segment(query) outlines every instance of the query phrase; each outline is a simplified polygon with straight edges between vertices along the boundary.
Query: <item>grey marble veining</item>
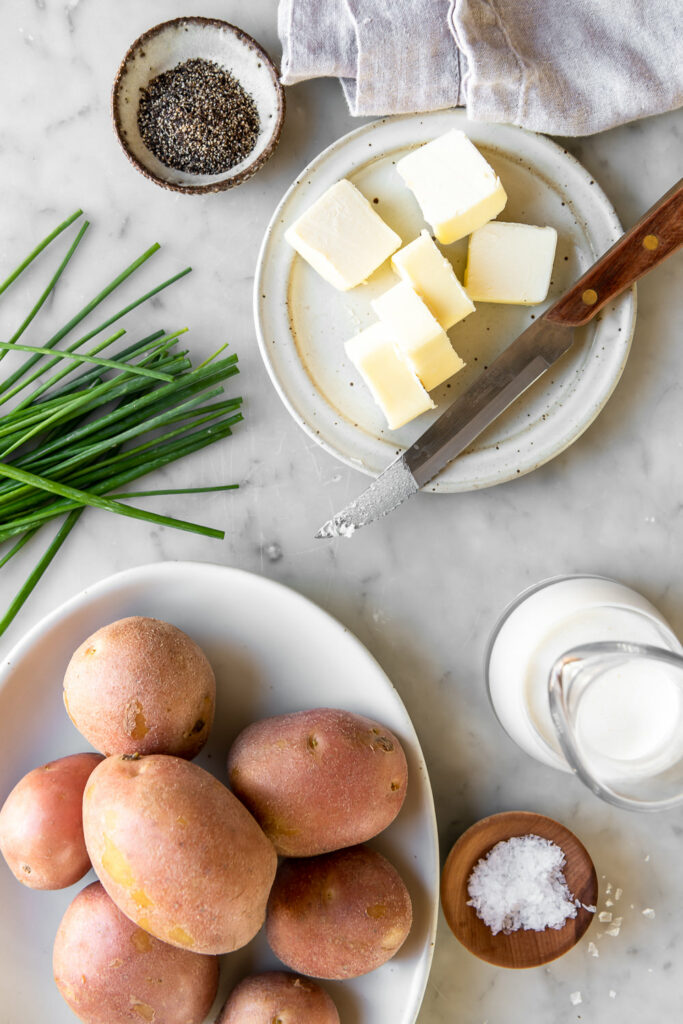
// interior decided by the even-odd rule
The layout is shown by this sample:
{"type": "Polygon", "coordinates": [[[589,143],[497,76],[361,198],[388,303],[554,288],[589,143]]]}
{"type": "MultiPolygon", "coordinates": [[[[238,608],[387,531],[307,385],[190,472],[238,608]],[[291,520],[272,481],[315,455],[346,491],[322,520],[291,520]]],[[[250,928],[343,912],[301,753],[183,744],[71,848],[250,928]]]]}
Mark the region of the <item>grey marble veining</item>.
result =
{"type": "MultiPolygon", "coordinates": [[[[488,812],[519,807],[553,815],[576,831],[592,853],[603,882],[622,888],[623,927],[617,938],[589,930],[600,957],[589,956],[586,941],[546,969],[506,973],[478,961],[461,948],[441,920],[434,964],[419,1024],[537,1024],[671,1022],[680,1017],[683,813],[644,818],[600,804],[578,782],[532,762],[505,737],[491,714],[483,688],[482,658],[488,634],[501,608],[526,585],[553,574],[584,570],[618,577],[648,595],[683,635],[681,381],[683,377],[683,280],[681,260],[670,262],[640,284],[638,324],[631,357],[616,392],[594,425],[564,454],[530,476],[490,490],[454,496],[420,495],[395,514],[349,541],[315,542],[313,531],[366,485],[367,479],[336,462],[295,426],[274,392],[258,355],[251,318],[251,285],[260,238],[276,203],[300,168],[326,145],[353,127],[337,82],[316,82],[289,89],[286,125],[280,148],[265,169],[238,190],[204,198],[175,196],[143,180],[121,155],[109,122],[109,90],[119,61],[131,41],[154,22],[195,11],[196,5],[163,0],[147,5],[135,0],[5,0],[0,9],[0,272],[68,211],[82,204],[93,224],[65,287],[42,315],[46,321],[81,304],[98,285],[157,238],[165,246],[139,279],[152,283],[190,262],[193,275],[135,318],[140,329],[189,325],[197,360],[227,339],[239,354],[242,372],[235,387],[245,398],[246,421],[229,441],[159,475],[173,487],[220,480],[241,482],[238,493],[166,501],[171,514],[226,526],[222,543],[88,511],[0,647],[3,653],[39,618],[87,584],[122,568],[162,559],[217,561],[265,574],[306,594],[344,622],[377,657],[402,694],[425,749],[437,804],[443,855],[464,827],[488,812]],[[569,994],[579,991],[583,1002],[573,1007],[569,994]],[[656,909],[654,920],[641,915],[646,906],[656,909]]],[[[625,225],[631,224],[681,173],[683,120],[679,112],[566,144],[610,195],[625,225]]],[[[253,33],[276,58],[275,0],[205,0],[199,13],[225,18],[253,33]]],[[[42,278],[29,275],[0,313],[3,335],[9,332],[42,278]]],[[[3,605],[22,581],[26,564],[46,543],[40,536],[0,577],[3,605]]]]}

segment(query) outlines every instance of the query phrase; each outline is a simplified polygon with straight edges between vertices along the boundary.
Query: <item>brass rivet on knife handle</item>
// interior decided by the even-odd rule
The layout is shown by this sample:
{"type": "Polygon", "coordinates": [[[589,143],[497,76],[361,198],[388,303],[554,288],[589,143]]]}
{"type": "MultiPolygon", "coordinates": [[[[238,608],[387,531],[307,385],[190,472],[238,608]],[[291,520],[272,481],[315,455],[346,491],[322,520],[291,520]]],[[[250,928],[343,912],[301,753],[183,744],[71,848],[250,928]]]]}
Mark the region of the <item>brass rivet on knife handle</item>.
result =
{"type": "Polygon", "coordinates": [[[561,297],[546,313],[544,319],[569,326],[580,326],[589,322],[595,314],[618,295],[683,245],[683,178],[651,208],[632,229],[628,232],[561,297]]]}

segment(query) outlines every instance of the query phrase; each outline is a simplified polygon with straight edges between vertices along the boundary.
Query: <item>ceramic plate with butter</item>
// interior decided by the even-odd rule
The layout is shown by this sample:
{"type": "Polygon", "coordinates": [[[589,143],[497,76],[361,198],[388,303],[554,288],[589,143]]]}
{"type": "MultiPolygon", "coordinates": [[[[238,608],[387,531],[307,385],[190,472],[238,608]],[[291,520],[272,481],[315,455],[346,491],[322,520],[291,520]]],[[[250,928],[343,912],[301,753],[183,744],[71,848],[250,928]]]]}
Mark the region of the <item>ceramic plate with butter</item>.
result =
{"type": "MultiPolygon", "coordinates": [[[[481,370],[622,235],[621,224],[603,192],[576,160],[549,139],[514,127],[470,122],[461,109],[386,119],[365,125],[331,145],[302,172],[277,208],[263,241],[255,283],[255,317],[261,352],[273,383],[294,419],[325,449],[349,465],[373,476],[382,471],[401,451],[414,442],[440,412],[475,380],[481,370]],[[406,245],[426,226],[416,200],[396,172],[396,164],[406,153],[454,128],[464,130],[500,177],[509,199],[499,220],[553,226],[558,232],[557,252],[547,302],[535,307],[478,303],[476,312],[454,326],[447,334],[467,366],[430,395],[438,407],[396,431],[389,431],[382,413],[344,352],[344,343],[376,320],[370,303],[398,281],[388,261],[363,284],[343,293],[321,278],[284,239],[286,229],[338,179],[349,178],[406,245]]],[[[454,492],[487,487],[529,472],[563,451],[589,426],[610,396],[624,368],[634,328],[636,302],[634,288],[605,309],[590,325],[577,331],[574,348],[427,487],[429,491],[454,492]]],[[[467,238],[441,248],[462,281],[466,264],[467,238]]]]}
{"type": "MultiPolygon", "coordinates": [[[[333,618],[296,592],[257,575],[211,564],[166,562],[132,569],[97,583],[62,606],[33,628],[0,666],[0,801],[25,772],[50,760],[89,748],[66,715],[62,700],[62,678],[71,653],[94,629],[124,616],[138,614],[161,618],[182,628],[198,642],[210,659],[218,681],[216,719],[208,743],[196,761],[227,783],[226,754],[233,739],[245,725],[260,718],[311,707],[340,707],[372,717],[386,725],[399,736],[408,758],[409,780],[406,802],[394,823],[370,844],[391,859],[406,882],[412,897],[414,920],[411,933],[395,957],[370,974],[345,982],[324,982],[346,1024],[413,1023],[417,1017],[431,963],[438,907],[439,869],[437,829],[430,784],[419,742],[403,703],[384,672],[362,644],[333,618]]],[[[90,875],[69,889],[45,893],[22,887],[0,859],[0,959],[1,1021],[71,1024],[75,1019],[52,981],[51,954],[58,923],[72,898],[94,878],[90,875]]],[[[213,1021],[227,992],[248,973],[282,967],[267,947],[262,931],[246,948],[221,958],[221,986],[207,1024],[213,1021]]]]}

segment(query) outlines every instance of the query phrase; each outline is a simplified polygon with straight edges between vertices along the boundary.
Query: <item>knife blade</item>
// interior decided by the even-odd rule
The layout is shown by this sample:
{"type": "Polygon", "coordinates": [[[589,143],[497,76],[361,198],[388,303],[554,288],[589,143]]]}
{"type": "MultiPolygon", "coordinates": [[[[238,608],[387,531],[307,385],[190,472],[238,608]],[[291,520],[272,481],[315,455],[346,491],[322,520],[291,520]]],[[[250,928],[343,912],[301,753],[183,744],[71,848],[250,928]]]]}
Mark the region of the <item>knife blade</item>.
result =
{"type": "Polygon", "coordinates": [[[413,445],[387,467],[361,495],[325,523],[314,537],[319,538],[342,536],[349,537],[358,529],[386,515],[430,481],[572,346],[574,339],[573,328],[587,323],[610,301],[683,245],[683,182],[682,178],[558,300],[498,356],[467,390],[450,405],[413,445]]]}
{"type": "Polygon", "coordinates": [[[321,527],[315,538],[350,536],[358,529],[387,514],[431,480],[463,450],[520,395],[536,381],[573,344],[574,332],[572,328],[545,322],[542,317],[526,330],[492,362],[468,390],[450,405],[410,448],[390,464],[362,494],[321,527]]]}

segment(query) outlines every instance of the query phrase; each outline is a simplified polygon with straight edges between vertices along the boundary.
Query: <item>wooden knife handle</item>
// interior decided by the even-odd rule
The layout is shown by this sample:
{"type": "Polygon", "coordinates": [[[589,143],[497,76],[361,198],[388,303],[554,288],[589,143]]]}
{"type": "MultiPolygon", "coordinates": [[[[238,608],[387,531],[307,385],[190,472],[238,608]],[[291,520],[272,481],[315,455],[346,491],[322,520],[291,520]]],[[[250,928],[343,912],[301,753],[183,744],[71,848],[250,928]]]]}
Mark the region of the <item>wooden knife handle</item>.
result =
{"type": "Polygon", "coordinates": [[[595,314],[614,298],[683,245],[683,178],[657,202],[632,229],[622,236],[545,314],[545,319],[569,326],[580,326],[589,322],[595,314]]]}

